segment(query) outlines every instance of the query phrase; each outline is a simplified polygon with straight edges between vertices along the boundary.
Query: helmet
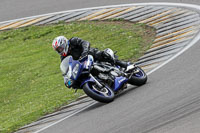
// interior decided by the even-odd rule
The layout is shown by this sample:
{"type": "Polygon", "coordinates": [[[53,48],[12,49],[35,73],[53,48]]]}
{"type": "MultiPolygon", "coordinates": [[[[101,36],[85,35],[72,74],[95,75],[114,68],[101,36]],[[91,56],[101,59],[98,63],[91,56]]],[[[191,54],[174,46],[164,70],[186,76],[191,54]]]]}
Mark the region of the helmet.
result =
{"type": "Polygon", "coordinates": [[[57,37],[53,40],[53,41],[52,45],[55,51],[57,51],[60,55],[65,56],[67,56],[69,46],[69,42],[68,39],[63,36],[59,36],[57,37]]]}

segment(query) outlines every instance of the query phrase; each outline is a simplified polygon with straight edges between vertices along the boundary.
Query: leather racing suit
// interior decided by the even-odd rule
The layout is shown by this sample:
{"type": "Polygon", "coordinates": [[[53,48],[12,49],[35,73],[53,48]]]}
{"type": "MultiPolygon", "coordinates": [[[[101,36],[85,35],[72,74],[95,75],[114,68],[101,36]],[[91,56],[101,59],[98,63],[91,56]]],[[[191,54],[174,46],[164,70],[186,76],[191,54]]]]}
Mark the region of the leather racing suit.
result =
{"type": "Polygon", "coordinates": [[[92,55],[94,57],[94,61],[98,61],[102,62],[100,61],[106,62],[113,63],[124,68],[126,68],[128,66],[127,62],[121,61],[117,59],[117,56],[114,62],[113,59],[109,59],[105,53],[104,51],[101,51],[96,48],[90,48],[90,43],[88,41],[82,40],[83,39],[76,37],[74,37],[69,40],[69,49],[67,55],[67,56],[61,56],[61,62],[65,57],[69,56],[70,55],[72,56],[74,60],[78,60],[81,57],[83,57],[87,55],[88,54],[92,55]]]}

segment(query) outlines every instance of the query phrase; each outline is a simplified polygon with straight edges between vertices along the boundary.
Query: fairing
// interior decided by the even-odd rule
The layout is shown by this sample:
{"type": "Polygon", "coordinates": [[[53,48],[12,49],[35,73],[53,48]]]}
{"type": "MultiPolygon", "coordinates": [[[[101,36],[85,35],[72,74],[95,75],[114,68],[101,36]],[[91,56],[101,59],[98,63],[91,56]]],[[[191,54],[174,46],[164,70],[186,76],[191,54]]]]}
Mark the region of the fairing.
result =
{"type": "Polygon", "coordinates": [[[114,91],[118,91],[122,86],[122,85],[128,81],[128,79],[124,77],[120,76],[122,77],[116,77],[115,79],[114,86],[112,87],[114,91]]]}

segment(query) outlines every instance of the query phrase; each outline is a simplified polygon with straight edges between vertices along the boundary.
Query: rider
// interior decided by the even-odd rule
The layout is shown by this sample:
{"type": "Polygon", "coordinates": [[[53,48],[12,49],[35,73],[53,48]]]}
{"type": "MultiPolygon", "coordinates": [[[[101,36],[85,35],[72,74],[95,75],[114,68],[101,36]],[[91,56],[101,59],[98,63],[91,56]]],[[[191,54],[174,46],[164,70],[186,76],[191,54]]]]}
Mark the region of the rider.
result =
{"type": "Polygon", "coordinates": [[[57,51],[61,56],[61,61],[66,57],[69,55],[71,55],[75,61],[89,54],[93,56],[95,61],[102,61],[111,63],[119,66],[125,68],[125,71],[128,71],[134,67],[134,64],[130,66],[128,62],[121,61],[116,58],[115,59],[111,58],[110,58],[109,54],[107,54],[106,50],[102,51],[101,51],[96,48],[90,48],[90,44],[89,42],[76,37],[74,37],[68,40],[68,39],[63,36],[57,36],[53,41],[52,45],[55,51],[57,51]]]}

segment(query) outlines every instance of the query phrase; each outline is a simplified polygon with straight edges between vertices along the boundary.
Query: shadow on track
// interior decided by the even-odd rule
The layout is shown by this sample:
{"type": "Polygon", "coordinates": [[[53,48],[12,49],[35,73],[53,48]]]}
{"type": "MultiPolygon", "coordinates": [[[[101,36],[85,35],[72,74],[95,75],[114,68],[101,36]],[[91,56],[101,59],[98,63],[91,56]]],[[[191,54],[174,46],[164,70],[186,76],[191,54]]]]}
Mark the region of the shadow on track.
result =
{"type": "MultiPolygon", "coordinates": [[[[129,87],[115,96],[115,99],[120,97],[123,96],[127,95],[128,93],[140,87],[135,86],[131,86],[129,87]]],[[[110,104],[108,103],[104,103],[96,102],[96,103],[83,111],[83,112],[87,111],[85,112],[96,109],[103,106],[110,104]]]]}

